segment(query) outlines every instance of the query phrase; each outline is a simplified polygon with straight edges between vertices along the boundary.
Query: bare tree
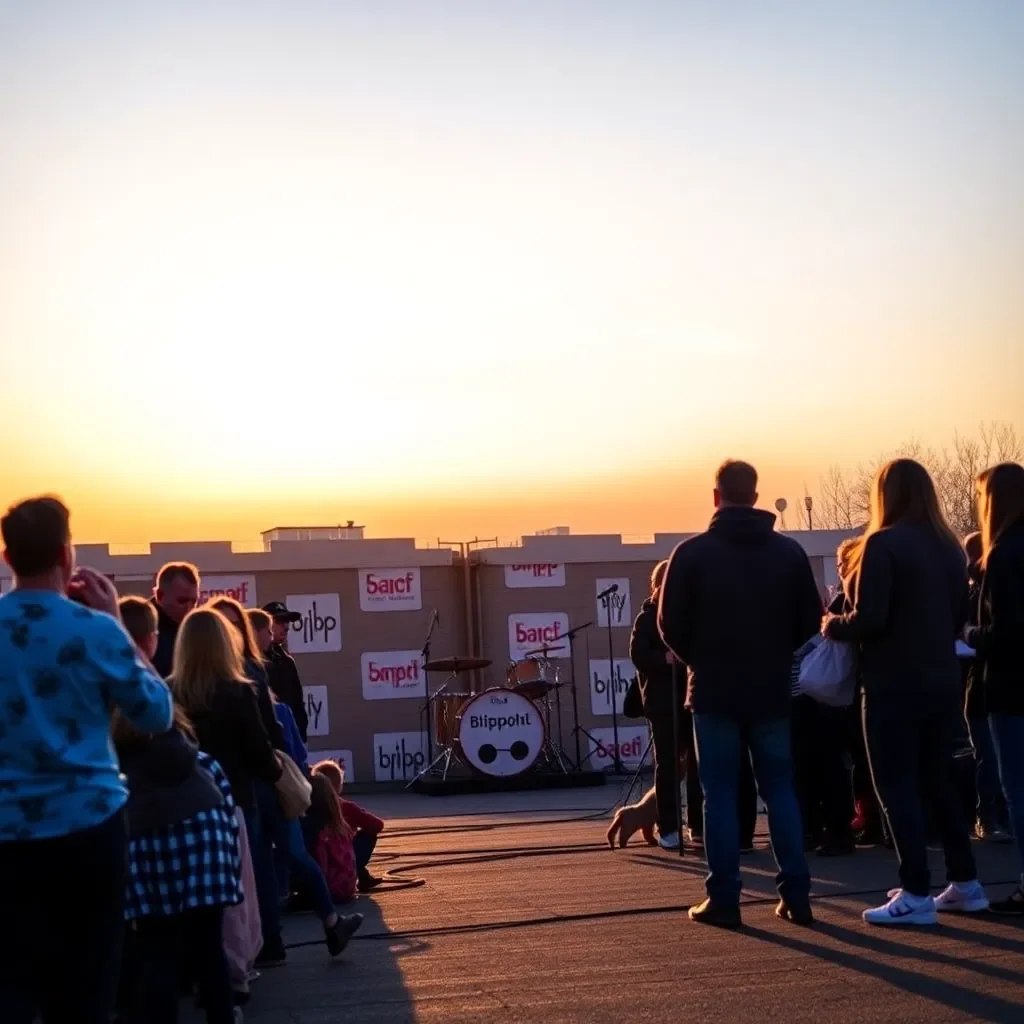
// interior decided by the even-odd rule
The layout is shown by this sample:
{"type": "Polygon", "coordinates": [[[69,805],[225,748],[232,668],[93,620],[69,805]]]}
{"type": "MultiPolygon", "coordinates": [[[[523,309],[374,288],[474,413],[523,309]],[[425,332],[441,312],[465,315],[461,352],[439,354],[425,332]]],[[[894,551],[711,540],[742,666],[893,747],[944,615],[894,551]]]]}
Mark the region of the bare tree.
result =
{"type": "Polygon", "coordinates": [[[954,530],[963,535],[977,529],[975,498],[975,479],[983,469],[1004,461],[1020,461],[1024,455],[1024,445],[1012,423],[982,424],[976,436],[955,434],[951,449],[937,450],[923,447],[919,441],[911,441],[867,464],[861,463],[850,471],[834,465],[820,481],[814,516],[816,524],[823,529],[858,529],[867,523],[870,512],[870,487],[878,468],[893,458],[906,457],[920,461],[932,474],[943,510],[954,530]]]}

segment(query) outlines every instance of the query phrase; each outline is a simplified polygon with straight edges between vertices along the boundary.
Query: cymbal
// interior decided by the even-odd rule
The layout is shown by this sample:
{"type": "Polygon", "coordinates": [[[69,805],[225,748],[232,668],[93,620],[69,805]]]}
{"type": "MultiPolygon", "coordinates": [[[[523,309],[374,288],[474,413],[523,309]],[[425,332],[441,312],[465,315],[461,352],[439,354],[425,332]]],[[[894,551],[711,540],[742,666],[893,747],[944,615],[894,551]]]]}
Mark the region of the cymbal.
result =
{"type": "Polygon", "coordinates": [[[428,661],[423,666],[425,672],[443,672],[458,673],[487,668],[492,664],[492,660],[457,656],[428,661]]]}
{"type": "Polygon", "coordinates": [[[567,649],[564,645],[554,646],[545,645],[543,647],[533,650],[525,652],[524,657],[528,658],[538,656],[546,657],[550,652],[563,651],[567,649]]]}

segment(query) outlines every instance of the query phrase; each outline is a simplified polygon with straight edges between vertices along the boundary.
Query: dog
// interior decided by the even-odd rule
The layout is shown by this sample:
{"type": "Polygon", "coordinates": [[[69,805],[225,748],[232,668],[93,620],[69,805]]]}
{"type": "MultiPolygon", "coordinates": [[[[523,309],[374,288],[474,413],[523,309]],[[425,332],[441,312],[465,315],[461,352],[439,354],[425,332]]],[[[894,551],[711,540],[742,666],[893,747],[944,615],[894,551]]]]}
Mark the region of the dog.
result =
{"type": "Polygon", "coordinates": [[[617,810],[607,831],[606,836],[610,848],[614,850],[617,838],[619,847],[626,847],[630,838],[635,832],[640,831],[648,846],[657,846],[657,841],[653,832],[657,822],[657,809],[655,799],[655,790],[652,786],[637,803],[625,805],[617,810]]]}

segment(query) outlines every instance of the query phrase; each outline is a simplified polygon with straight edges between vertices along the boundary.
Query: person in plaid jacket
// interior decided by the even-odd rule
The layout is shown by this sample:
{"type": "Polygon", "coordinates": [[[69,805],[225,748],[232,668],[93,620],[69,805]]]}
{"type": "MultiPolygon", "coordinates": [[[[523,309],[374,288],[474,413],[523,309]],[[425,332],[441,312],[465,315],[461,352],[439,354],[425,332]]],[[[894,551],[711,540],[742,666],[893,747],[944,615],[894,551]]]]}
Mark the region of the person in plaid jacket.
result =
{"type": "Polygon", "coordinates": [[[184,969],[195,978],[208,1024],[232,1024],[236,1019],[228,967],[222,941],[224,910],[243,900],[237,818],[230,783],[218,762],[197,748],[184,712],[176,710],[176,728],[158,737],[138,732],[119,719],[114,722],[114,738],[130,793],[127,809],[129,839],[125,915],[132,927],[141,969],[135,1001],[141,1019],[158,1024],[173,1024],[178,1020],[179,980],[184,969]]]}

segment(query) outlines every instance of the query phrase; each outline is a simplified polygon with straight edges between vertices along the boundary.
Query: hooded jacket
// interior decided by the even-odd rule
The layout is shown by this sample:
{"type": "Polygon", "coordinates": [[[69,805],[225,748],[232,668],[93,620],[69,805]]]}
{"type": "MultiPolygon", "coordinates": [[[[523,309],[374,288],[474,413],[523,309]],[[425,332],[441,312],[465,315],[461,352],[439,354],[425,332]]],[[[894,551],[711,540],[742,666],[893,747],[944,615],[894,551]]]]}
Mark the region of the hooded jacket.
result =
{"type": "Polygon", "coordinates": [[[819,630],[823,612],[822,600],[807,556],[798,543],[774,531],[775,515],[748,507],[729,507],[714,513],[708,531],[679,544],[671,557],[660,596],[657,625],[666,644],[688,668],[687,706],[696,714],[724,715],[750,723],[789,716],[794,652],[819,630]]]}
{"type": "Polygon", "coordinates": [[[128,781],[129,795],[126,810],[129,837],[152,829],[170,826],[193,817],[197,814],[223,805],[224,797],[212,776],[198,761],[196,745],[175,728],[166,733],[141,736],[118,750],[121,769],[128,781]]]}

